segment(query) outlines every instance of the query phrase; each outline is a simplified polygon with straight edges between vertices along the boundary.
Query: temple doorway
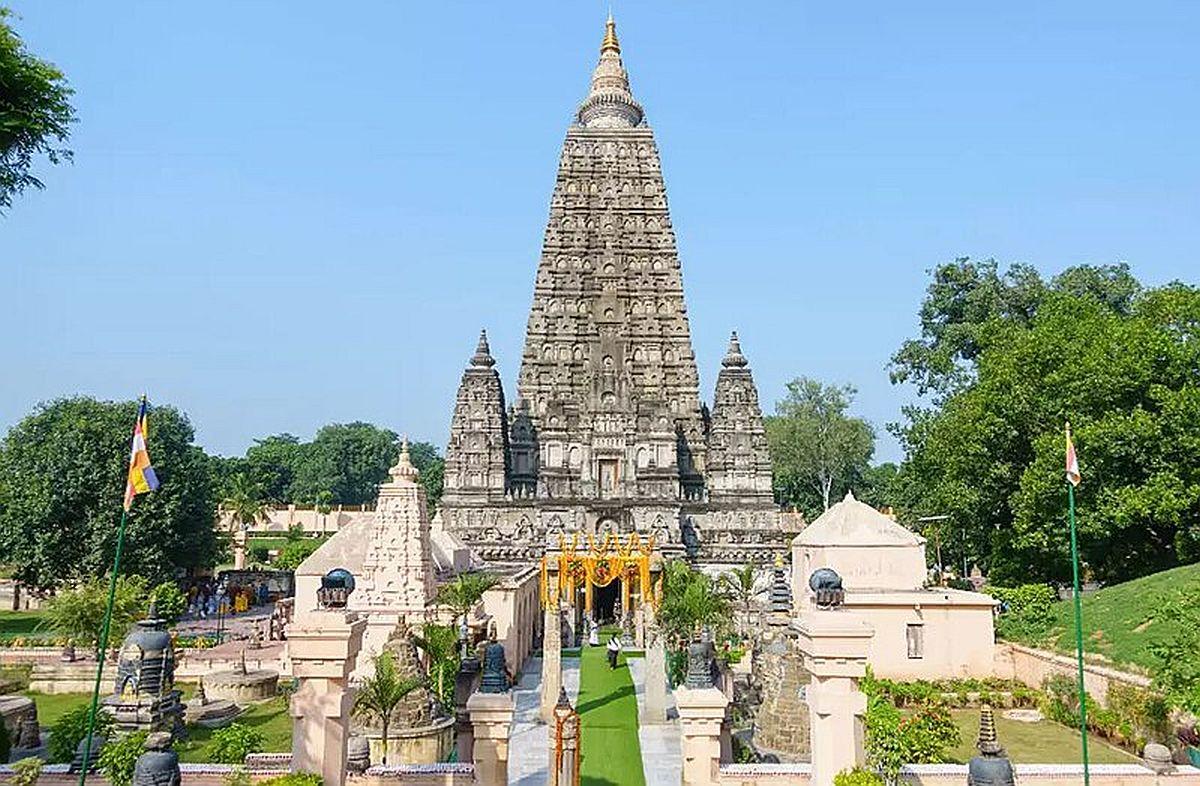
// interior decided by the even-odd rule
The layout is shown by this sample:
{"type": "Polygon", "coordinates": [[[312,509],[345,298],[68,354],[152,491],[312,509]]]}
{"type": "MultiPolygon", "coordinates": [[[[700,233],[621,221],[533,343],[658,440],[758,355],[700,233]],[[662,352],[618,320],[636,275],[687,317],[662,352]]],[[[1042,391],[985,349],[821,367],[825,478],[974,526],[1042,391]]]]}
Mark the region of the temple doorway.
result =
{"type": "Polygon", "coordinates": [[[594,588],[595,596],[593,601],[597,621],[601,624],[619,623],[616,615],[616,607],[621,594],[621,579],[614,579],[608,585],[594,588]]]}

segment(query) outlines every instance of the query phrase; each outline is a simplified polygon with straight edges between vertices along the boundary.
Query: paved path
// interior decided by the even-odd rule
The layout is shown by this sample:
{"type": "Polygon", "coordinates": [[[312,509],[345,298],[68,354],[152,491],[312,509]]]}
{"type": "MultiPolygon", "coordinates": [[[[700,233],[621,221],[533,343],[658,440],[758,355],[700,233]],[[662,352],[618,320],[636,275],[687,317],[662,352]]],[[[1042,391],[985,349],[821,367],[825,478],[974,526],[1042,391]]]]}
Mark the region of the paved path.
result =
{"type": "MultiPolygon", "coordinates": [[[[548,782],[549,756],[549,732],[547,726],[540,721],[540,690],[542,662],[540,658],[530,658],[513,692],[514,718],[510,731],[509,746],[508,781],[510,786],[542,786],[548,782]]],[[[580,659],[563,657],[562,662],[562,673],[563,683],[573,704],[578,705],[580,659]]]]}
{"type": "MultiPolygon", "coordinates": [[[[667,724],[651,724],[639,723],[638,732],[646,786],[677,786],[682,780],[682,756],[678,716],[673,691],[667,690],[667,724]]],[[[646,662],[644,658],[629,658],[628,664],[631,677],[634,683],[638,706],[639,718],[644,717],[645,709],[646,662]]]]}

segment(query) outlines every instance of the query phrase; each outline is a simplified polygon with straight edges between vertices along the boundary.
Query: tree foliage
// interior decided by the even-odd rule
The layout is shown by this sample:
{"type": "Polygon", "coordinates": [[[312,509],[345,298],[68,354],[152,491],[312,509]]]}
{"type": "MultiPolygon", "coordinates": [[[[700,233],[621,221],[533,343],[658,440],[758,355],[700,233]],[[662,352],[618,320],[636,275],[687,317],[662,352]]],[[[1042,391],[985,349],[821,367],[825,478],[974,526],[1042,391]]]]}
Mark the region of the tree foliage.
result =
{"type": "MultiPolygon", "coordinates": [[[[374,501],[380,484],[388,480],[388,471],[398,458],[399,450],[396,432],[367,423],[357,421],[349,424],[331,424],[321,428],[311,442],[301,442],[298,437],[286,433],[257,440],[229,476],[242,471],[263,488],[264,498],[275,504],[327,505],[358,505],[374,501]]],[[[410,455],[431,506],[436,506],[442,493],[444,462],[435,445],[425,442],[410,443],[410,455]]]]}
{"type": "Polygon", "coordinates": [[[455,621],[469,614],[487,590],[499,583],[499,577],[494,574],[479,571],[461,573],[451,581],[439,587],[436,598],[437,602],[450,608],[453,612],[455,621]]]}
{"type": "Polygon", "coordinates": [[[702,628],[708,628],[718,637],[729,623],[729,602],[718,582],[708,575],[690,567],[684,560],[674,559],[664,563],[662,575],[662,599],[658,613],[658,621],[662,629],[675,648],[686,646],[702,628]]]}
{"type": "MultiPolygon", "coordinates": [[[[60,590],[48,603],[45,623],[57,633],[70,638],[75,644],[95,648],[99,645],[109,592],[109,579],[95,578],[69,589],[60,590]]],[[[135,621],[144,617],[147,603],[147,582],[141,576],[119,576],[116,583],[110,631],[110,644],[120,642],[135,621]]]]}
{"type": "Polygon", "coordinates": [[[43,182],[31,172],[35,159],[44,155],[53,165],[70,159],[73,153],[65,146],[75,115],[69,99],[73,93],[63,73],[54,65],[38,58],[28,51],[21,39],[8,23],[12,16],[8,9],[0,7],[0,214],[11,205],[12,198],[27,188],[43,189],[43,182]]]}
{"type": "MultiPolygon", "coordinates": [[[[0,561],[13,565],[17,580],[40,589],[56,588],[86,578],[103,576],[110,567],[116,545],[120,508],[128,468],[129,446],[139,402],[102,402],[85,396],[45,403],[11,429],[0,444],[0,561]]],[[[137,498],[128,517],[121,573],[141,575],[155,584],[173,577],[177,569],[211,567],[219,551],[214,529],[215,497],[210,481],[207,457],[193,442],[193,429],[185,416],[170,406],[154,406],[149,415],[148,448],[161,488],[137,498]]]]}
{"type": "Polygon", "coordinates": [[[856,391],[853,387],[829,385],[803,376],[787,383],[787,396],[776,404],[776,415],[764,419],[774,471],[777,496],[782,503],[798,506],[810,516],[827,509],[836,495],[844,493],[867,472],[874,449],[874,430],[865,420],[849,415],[849,409],[856,391]]]}
{"type": "Polygon", "coordinates": [[[1071,268],[1046,283],[1032,269],[1015,267],[1001,277],[993,261],[977,265],[963,259],[937,269],[922,309],[922,339],[906,342],[893,360],[893,375],[934,394],[931,404],[906,410],[906,423],[897,429],[908,456],[892,487],[903,516],[911,520],[930,515],[948,516],[930,535],[989,568],[998,582],[1068,580],[1070,569],[1064,478],[1064,421],[1071,420],[1085,478],[1076,495],[1081,554],[1091,571],[1102,580],[1127,579],[1200,558],[1200,326],[1200,290],[1177,283],[1146,291],[1133,279],[1125,265],[1071,268]]]}
{"type": "Polygon", "coordinates": [[[418,678],[404,678],[400,673],[392,653],[386,650],[374,658],[374,672],[362,681],[354,700],[354,713],[362,719],[379,724],[382,735],[382,763],[387,765],[387,745],[390,725],[403,699],[413,690],[420,686],[423,681],[418,678]]]}

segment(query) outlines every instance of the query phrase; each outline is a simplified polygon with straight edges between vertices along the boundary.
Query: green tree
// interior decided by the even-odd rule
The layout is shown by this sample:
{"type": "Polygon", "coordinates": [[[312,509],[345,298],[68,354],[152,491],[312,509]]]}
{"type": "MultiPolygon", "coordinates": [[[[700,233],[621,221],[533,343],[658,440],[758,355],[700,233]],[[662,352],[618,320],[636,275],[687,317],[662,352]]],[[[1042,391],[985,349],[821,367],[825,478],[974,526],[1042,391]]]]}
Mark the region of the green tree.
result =
{"type": "Polygon", "coordinates": [[[438,506],[443,491],[444,479],[444,459],[440,454],[436,446],[427,442],[411,442],[410,447],[410,455],[413,464],[419,472],[419,481],[425,490],[431,513],[438,506]]]}
{"type": "Polygon", "coordinates": [[[53,164],[71,160],[72,151],[65,146],[75,114],[69,100],[73,93],[63,73],[52,64],[36,57],[27,50],[22,40],[7,22],[13,16],[8,9],[0,7],[0,214],[11,205],[12,198],[27,188],[43,189],[43,182],[30,171],[35,159],[43,156],[53,164]]]}
{"type": "Polygon", "coordinates": [[[412,635],[412,641],[424,653],[428,664],[427,671],[435,680],[437,695],[443,706],[450,707],[453,703],[453,676],[457,670],[459,662],[457,633],[453,626],[428,623],[423,626],[421,633],[412,635]],[[451,681],[446,679],[449,674],[451,681]]]}
{"type": "Polygon", "coordinates": [[[908,455],[891,488],[903,519],[944,516],[943,548],[990,567],[992,578],[1002,583],[1067,580],[1071,575],[1063,471],[1063,422],[1071,420],[1086,479],[1076,492],[1081,554],[1089,570],[1100,580],[1123,580],[1200,558],[1200,387],[1194,375],[1200,364],[1200,290],[1179,284],[1144,291],[1123,266],[1071,268],[1040,287],[1036,302],[1019,318],[1003,311],[971,324],[972,351],[959,356],[968,373],[929,405],[906,409],[906,423],[896,429],[908,455]]]}
{"type": "Polygon", "coordinates": [[[725,572],[720,577],[720,588],[724,593],[736,606],[741,613],[739,617],[737,626],[739,634],[744,633],[746,623],[750,616],[755,594],[756,565],[748,562],[742,566],[725,572]]]}
{"type": "MultiPolygon", "coordinates": [[[[0,559],[15,567],[15,579],[40,589],[53,589],[84,578],[101,576],[110,568],[116,544],[121,501],[127,475],[131,434],[139,402],[102,402],[82,396],[41,405],[8,432],[0,446],[0,559]]],[[[156,406],[149,411],[148,450],[162,487],[138,497],[128,517],[122,572],[144,576],[154,584],[173,577],[177,570],[212,566],[219,551],[213,524],[216,506],[206,454],[192,443],[194,431],[185,416],[169,406],[156,406]]]]}
{"type": "Polygon", "coordinates": [[[884,462],[877,465],[870,465],[861,470],[858,478],[854,483],[854,494],[859,500],[879,509],[886,507],[894,507],[897,502],[896,481],[899,471],[899,465],[893,462],[884,462]]]}
{"type": "Polygon", "coordinates": [[[236,529],[247,530],[267,515],[269,508],[262,485],[243,473],[237,473],[224,490],[221,506],[231,517],[232,526],[236,529]]]}
{"type": "MultiPolygon", "coordinates": [[[[46,614],[46,625],[57,633],[70,638],[75,644],[98,649],[107,605],[109,583],[107,579],[97,578],[85,582],[75,587],[62,590],[50,599],[46,614]]],[[[118,576],[115,592],[109,643],[119,643],[135,621],[145,616],[148,584],[144,578],[136,576],[118,576]]]]}
{"type": "Polygon", "coordinates": [[[385,650],[374,658],[374,672],[361,683],[354,700],[354,713],[366,721],[379,724],[382,735],[382,763],[387,765],[387,745],[390,725],[400,704],[407,695],[422,684],[422,680],[418,678],[402,678],[396,666],[394,657],[390,651],[385,650]]]}
{"type": "Polygon", "coordinates": [[[297,469],[302,462],[305,447],[295,435],[285,433],[266,437],[255,442],[247,451],[244,461],[246,472],[253,480],[262,486],[264,495],[269,501],[285,504],[297,502],[292,496],[292,487],[297,469]]]}
{"type": "Polygon", "coordinates": [[[455,623],[461,618],[465,618],[482,598],[483,594],[499,582],[499,576],[486,572],[466,572],[458,575],[451,581],[441,586],[438,591],[435,601],[452,609],[455,623]]]}
{"type": "Polygon", "coordinates": [[[320,429],[313,441],[304,447],[291,488],[292,501],[312,505],[322,491],[331,491],[335,503],[355,505],[372,502],[376,498],[379,486],[388,478],[388,471],[399,455],[397,435],[393,432],[361,421],[347,424],[331,424],[320,429]]]}
{"type": "Polygon", "coordinates": [[[684,560],[674,559],[664,563],[662,579],[663,585],[662,599],[658,613],[659,624],[676,649],[684,647],[701,628],[708,628],[718,635],[729,621],[729,603],[714,579],[703,572],[692,569],[684,560]]]}
{"type": "Polygon", "coordinates": [[[774,469],[776,490],[781,502],[799,506],[810,514],[829,508],[834,495],[848,489],[851,483],[865,472],[874,451],[874,430],[865,420],[847,414],[856,392],[853,387],[829,385],[802,376],[787,384],[787,396],[776,404],[776,415],[764,419],[774,469]]]}

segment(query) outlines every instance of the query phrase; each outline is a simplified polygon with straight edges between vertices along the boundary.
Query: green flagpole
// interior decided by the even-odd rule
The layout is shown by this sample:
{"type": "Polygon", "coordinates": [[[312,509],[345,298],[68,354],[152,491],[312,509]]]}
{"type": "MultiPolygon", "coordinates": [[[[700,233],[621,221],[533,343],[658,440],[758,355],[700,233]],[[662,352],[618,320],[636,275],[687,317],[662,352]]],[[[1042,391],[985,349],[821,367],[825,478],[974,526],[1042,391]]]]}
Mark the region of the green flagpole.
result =
{"type": "Polygon", "coordinates": [[[98,655],[98,662],[89,716],[88,731],[86,736],[79,782],[79,786],[85,786],[85,781],[88,771],[99,700],[99,695],[110,631],[119,566],[122,553],[126,526],[127,510],[123,509],[119,527],[117,544],[112,569],[106,610],[103,623],[98,655]]]}
{"type": "Polygon", "coordinates": [[[1090,786],[1089,756],[1088,750],[1086,697],[1084,677],[1083,644],[1081,602],[1081,586],[1075,515],[1074,484],[1067,482],[1068,495],[1071,549],[1073,573],[1073,600],[1074,606],[1078,692],[1084,782],[1084,786],[1090,786]]]}

